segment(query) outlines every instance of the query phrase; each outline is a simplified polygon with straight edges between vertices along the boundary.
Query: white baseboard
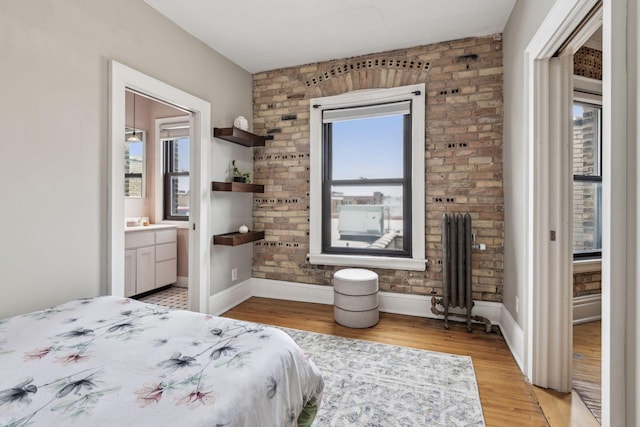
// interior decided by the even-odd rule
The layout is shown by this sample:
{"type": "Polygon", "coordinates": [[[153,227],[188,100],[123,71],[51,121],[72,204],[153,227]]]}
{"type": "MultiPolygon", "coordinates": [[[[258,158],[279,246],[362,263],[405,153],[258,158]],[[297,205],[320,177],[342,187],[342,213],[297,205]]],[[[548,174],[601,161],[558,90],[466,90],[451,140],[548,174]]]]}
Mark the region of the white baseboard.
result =
{"type": "MultiPolygon", "coordinates": [[[[220,314],[252,296],[276,299],[332,305],[333,301],[333,287],[265,279],[252,278],[211,296],[210,303],[210,314],[220,314]],[[221,307],[226,309],[221,311],[221,307]]],[[[379,298],[380,304],[379,309],[383,312],[429,318],[443,318],[443,316],[436,315],[431,312],[431,296],[379,292],[379,298]]],[[[473,314],[488,318],[492,324],[499,324],[501,316],[501,303],[492,302],[476,301],[474,307],[473,314]]],[[[451,309],[452,313],[463,311],[451,309]]],[[[452,321],[460,320],[451,317],[452,321]]]]}
{"type": "Polygon", "coordinates": [[[521,327],[517,323],[508,310],[501,304],[500,328],[507,344],[515,360],[523,373],[524,371],[524,367],[523,363],[524,357],[524,333],[521,327]]]}
{"type": "Polygon", "coordinates": [[[601,301],[602,297],[601,294],[596,294],[592,295],[589,295],[573,298],[573,325],[594,321],[601,319],[601,301]]]}
{"type": "Polygon", "coordinates": [[[178,275],[176,284],[173,286],[183,287],[188,288],[188,277],[184,276],[179,276],[178,275]]]}
{"type": "Polygon", "coordinates": [[[253,296],[252,289],[251,279],[249,279],[217,293],[210,297],[209,308],[209,313],[215,315],[219,315],[227,311],[253,296]]]}
{"type": "Polygon", "coordinates": [[[333,305],[333,287],[292,282],[265,279],[251,278],[246,282],[251,282],[252,290],[252,296],[267,298],[288,300],[293,301],[315,303],[333,305]]]}

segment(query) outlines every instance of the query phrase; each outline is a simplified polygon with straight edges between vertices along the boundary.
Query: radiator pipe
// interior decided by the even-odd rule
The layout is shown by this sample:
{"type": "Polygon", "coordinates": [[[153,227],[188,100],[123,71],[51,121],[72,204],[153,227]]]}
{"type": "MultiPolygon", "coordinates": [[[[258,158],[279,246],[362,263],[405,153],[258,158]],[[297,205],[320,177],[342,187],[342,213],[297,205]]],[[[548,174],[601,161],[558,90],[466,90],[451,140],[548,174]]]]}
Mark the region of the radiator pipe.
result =
{"type": "Polygon", "coordinates": [[[442,263],[443,285],[442,284],[443,292],[443,305],[445,320],[445,328],[448,329],[449,304],[448,304],[450,297],[449,288],[450,284],[449,265],[449,249],[450,245],[449,240],[449,226],[448,215],[445,213],[442,218],[442,237],[443,259],[442,263]]]}

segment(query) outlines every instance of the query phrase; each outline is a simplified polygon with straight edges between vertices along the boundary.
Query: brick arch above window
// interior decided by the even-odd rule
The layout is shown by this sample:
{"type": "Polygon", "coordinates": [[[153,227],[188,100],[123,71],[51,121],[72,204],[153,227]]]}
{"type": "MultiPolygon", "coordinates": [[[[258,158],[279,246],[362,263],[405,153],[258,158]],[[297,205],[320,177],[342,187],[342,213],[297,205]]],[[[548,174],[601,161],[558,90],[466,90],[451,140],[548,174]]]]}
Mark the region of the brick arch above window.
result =
{"type": "Polygon", "coordinates": [[[335,62],[329,67],[301,77],[312,96],[331,96],[364,89],[387,88],[417,84],[426,82],[431,63],[418,57],[406,57],[381,56],[335,62]]]}

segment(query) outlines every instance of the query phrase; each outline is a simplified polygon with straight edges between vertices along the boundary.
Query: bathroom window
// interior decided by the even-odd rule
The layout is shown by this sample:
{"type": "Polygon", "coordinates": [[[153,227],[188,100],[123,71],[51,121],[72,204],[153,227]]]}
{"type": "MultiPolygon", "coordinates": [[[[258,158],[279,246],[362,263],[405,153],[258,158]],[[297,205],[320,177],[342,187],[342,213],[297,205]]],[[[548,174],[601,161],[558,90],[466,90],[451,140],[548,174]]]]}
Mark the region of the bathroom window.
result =
{"type": "Polygon", "coordinates": [[[164,207],[164,220],[182,220],[187,221],[189,218],[189,201],[190,179],[189,175],[190,157],[190,141],[188,136],[162,140],[163,151],[164,207]]]}
{"type": "Polygon", "coordinates": [[[602,239],[602,155],[602,132],[601,128],[602,118],[602,108],[599,104],[575,101],[573,105],[573,250],[575,259],[586,258],[597,258],[601,257],[602,239]]]}
{"type": "Polygon", "coordinates": [[[131,198],[143,198],[145,195],[145,150],[146,132],[141,130],[136,129],[135,133],[136,139],[131,139],[134,134],[134,129],[127,129],[125,132],[125,160],[124,165],[125,169],[124,196],[131,198]]]}

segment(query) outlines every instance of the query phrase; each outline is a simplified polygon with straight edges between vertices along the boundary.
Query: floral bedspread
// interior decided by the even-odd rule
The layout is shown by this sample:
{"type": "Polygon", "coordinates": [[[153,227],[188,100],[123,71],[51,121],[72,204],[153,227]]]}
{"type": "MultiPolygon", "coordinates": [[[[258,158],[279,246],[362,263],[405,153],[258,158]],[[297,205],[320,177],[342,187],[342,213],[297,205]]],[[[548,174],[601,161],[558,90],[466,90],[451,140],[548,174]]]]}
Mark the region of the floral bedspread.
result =
{"type": "Polygon", "coordinates": [[[320,402],[324,384],[317,368],[287,334],[280,330],[250,323],[167,308],[118,297],[99,297],[74,301],[45,310],[0,320],[0,425],[93,426],[295,426],[297,418],[305,405],[320,402]]]}

